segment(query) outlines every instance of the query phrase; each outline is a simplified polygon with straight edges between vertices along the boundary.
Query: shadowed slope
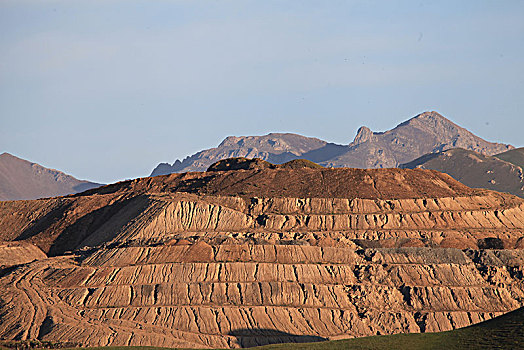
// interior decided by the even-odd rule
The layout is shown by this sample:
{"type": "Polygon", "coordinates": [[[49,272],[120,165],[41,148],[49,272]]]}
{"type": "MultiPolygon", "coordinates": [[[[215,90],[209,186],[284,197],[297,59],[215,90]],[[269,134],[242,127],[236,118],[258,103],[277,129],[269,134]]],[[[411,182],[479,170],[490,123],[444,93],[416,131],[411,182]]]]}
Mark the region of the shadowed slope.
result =
{"type": "Polygon", "coordinates": [[[524,169],[524,147],[516,149],[515,149],[495,155],[495,157],[499,158],[500,159],[513,164],[519,167],[524,169]]]}
{"type": "MultiPolygon", "coordinates": [[[[501,159],[505,157],[483,155],[477,152],[461,149],[452,149],[450,150],[438,153],[427,154],[411,162],[401,165],[402,168],[414,168],[431,169],[443,172],[449,175],[468,186],[476,188],[485,188],[502,192],[506,192],[520,197],[524,197],[524,173],[521,167],[501,159]]],[[[511,158],[519,154],[511,151],[505,153],[513,155],[511,158]]]]}

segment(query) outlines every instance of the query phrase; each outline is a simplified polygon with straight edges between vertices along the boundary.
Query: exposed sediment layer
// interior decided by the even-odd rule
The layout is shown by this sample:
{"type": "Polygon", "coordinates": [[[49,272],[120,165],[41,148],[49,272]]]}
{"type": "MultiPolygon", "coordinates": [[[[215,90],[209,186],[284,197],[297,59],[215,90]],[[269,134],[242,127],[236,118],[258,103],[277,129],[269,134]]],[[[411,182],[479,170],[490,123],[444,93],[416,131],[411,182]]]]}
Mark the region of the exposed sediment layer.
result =
{"type": "Polygon", "coordinates": [[[136,345],[179,347],[238,347],[286,341],[312,341],[393,333],[442,331],[470,325],[521,307],[524,303],[524,201],[516,197],[489,191],[472,190],[439,173],[416,170],[363,170],[342,169],[255,169],[176,175],[125,182],[74,196],[34,201],[0,202],[0,234],[5,243],[0,249],[0,339],[36,339],[59,342],[73,342],[89,346],[136,345]],[[274,182],[286,173],[296,180],[309,179],[317,197],[305,195],[302,185],[274,182]],[[256,191],[264,182],[287,189],[289,196],[266,196],[268,189],[256,191]],[[360,183],[341,183],[332,179],[365,179],[370,178],[358,197],[360,183]],[[335,196],[319,195],[322,185],[335,196]],[[235,192],[236,186],[249,189],[235,192]],[[10,261],[9,254],[21,257],[10,261]],[[372,197],[376,188],[380,196],[372,197]]]}
{"type": "Polygon", "coordinates": [[[388,333],[449,330],[485,320],[520,307],[524,300],[523,270],[524,250],[483,251],[421,248],[385,248],[358,250],[346,248],[304,246],[240,245],[212,247],[204,243],[193,245],[165,247],[134,247],[99,250],[79,261],[59,257],[26,264],[0,279],[4,287],[0,293],[3,312],[9,311],[10,317],[3,318],[0,331],[4,338],[38,338],[42,340],[69,341],[92,345],[138,345],[212,347],[258,344],[268,340],[262,336],[234,336],[238,330],[275,329],[293,335],[307,335],[327,339],[388,333]]]}

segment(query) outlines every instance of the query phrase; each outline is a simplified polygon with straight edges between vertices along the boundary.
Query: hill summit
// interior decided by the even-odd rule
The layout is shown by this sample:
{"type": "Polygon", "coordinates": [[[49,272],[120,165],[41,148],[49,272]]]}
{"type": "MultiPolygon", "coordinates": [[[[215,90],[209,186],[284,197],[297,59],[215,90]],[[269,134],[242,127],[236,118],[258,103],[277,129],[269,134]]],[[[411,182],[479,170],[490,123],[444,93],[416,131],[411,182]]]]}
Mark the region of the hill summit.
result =
{"type": "Polygon", "coordinates": [[[307,168],[318,169],[323,167],[313,162],[303,159],[297,159],[278,165],[267,162],[258,158],[251,158],[238,157],[236,158],[232,158],[221,160],[211,165],[206,171],[221,171],[258,169],[302,169],[307,168]]]}
{"type": "Polygon", "coordinates": [[[101,184],[91,182],[77,179],[60,171],[52,169],[46,168],[40,165],[17,157],[8,153],[2,153],[0,156],[0,200],[9,200],[32,199],[64,195],[80,192],[100,186],[101,184]]]}

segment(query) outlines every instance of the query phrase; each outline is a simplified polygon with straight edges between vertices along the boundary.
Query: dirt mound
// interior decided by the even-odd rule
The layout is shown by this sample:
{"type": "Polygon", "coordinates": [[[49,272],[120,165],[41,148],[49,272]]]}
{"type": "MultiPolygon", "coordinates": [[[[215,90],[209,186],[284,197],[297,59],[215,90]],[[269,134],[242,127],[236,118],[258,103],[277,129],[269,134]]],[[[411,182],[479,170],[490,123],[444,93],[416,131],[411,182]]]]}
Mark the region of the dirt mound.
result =
{"type": "Polygon", "coordinates": [[[218,171],[241,170],[263,169],[268,168],[275,168],[275,165],[261,159],[257,158],[251,158],[238,157],[236,158],[230,158],[222,160],[212,164],[207,170],[209,172],[218,171]]]}
{"type": "Polygon", "coordinates": [[[208,172],[219,171],[242,170],[278,169],[302,169],[307,168],[316,169],[325,168],[309,160],[301,159],[292,160],[282,164],[273,164],[258,158],[248,158],[238,157],[236,158],[230,158],[218,161],[210,166],[207,170],[208,172]]]}
{"type": "Polygon", "coordinates": [[[249,167],[200,173],[175,174],[122,182],[73,196],[30,201],[0,202],[0,258],[5,266],[0,271],[0,339],[79,343],[85,346],[145,346],[234,348],[274,342],[323,340],[405,332],[434,332],[468,326],[518,308],[524,300],[524,200],[507,194],[471,189],[436,171],[391,169],[362,170],[301,167],[297,169],[276,167],[249,168],[255,162],[233,161],[232,165],[249,167]]]}
{"type": "Polygon", "coordinates": [[[322,166],[311,161],[304,159],[297,159],[285,163],[283,164],[278,165],[278,168],[285,169],[294,169],[313,168],[323,168],[322,166]]]}
{"type": "Polygon", "coordinates": [[[472,189],[455,180],[448,175],[433,170],[413,169],[376,169],[330,168],[317,167],[306,162],[294,162],[280,166],[257,160],[236,159],[230,162],[220,161],[213,171],[166,175],[121,182],[83,193],[77,196],[115,193],[182,192],[203,195],[215,195],[253,197],[331,198],[401,199],[414,198],[429,198],[467,196],[482,192],[482,190],[472,189]],[[230,169],[236,166],[236,170],[217,170],[220,169],[230,169]]]}

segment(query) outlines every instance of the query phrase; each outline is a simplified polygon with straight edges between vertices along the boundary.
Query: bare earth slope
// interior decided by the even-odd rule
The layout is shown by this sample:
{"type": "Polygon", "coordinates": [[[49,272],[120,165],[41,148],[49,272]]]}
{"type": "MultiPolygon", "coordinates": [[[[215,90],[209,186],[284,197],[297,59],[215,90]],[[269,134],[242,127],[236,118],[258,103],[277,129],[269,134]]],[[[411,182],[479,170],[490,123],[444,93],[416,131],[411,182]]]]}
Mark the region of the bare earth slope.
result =
{"type": "Polygon", "coordinates": [[[283,163],[294,159],[303,158],[330,167],[383,168],[394,167],[413,160],[427,153],[432,153],[458,147],[488,155],[500,153],[514,148],[509,145],[488,142],[455,124],[436,112],[424,112],[400,124],[393,129],[385,132],[372,132],[368,127],[360,127],[354,140],[348,145],[339,145],[312,138],[294,134],[284,134],[274,133],[262,136],[228,137],[217,147],[199,152],[181,161],[177,160],[174,164],[161,163],[153,171],[151,176],[168,174],[176,172],[203,171],[211,164],[220,160],[233,157],[240,157],[259,158],[274,163],[283,163]]]}
{"type": "MultiPolygon", "coordinates": [[[[485,188],[502,192],[510,193],[524,198],[524,172],[522,167],[505,160],[498,155],[492,156],[483,155],[479,153],[462,149],[452,149],[443,152],[425,155],[410,162],[402,165],[399,167],[412,169],[414,168],[431,169],[443,172],[450,175],[457,180],[471,187],[478,188],[485,188]]],[[[502,154],[503,155],[509,153],[513,154],[513,150],[502,154]]]]}
{"type": "Polygon", "coordinates": [[[37,164],[18,158],[8,153],[4,153],[0,155],[0,200],[8,200],[35,199],[45,197],[49,197],[81,192],[92,188],[99,187],[101,184],[94,183],[77,179],[60,171],[43,167],[37,164]]]}
{"type": "Polygon", "coordinates": [[[520,307],[524,304],[524,200],[508,194],[472,189],[439,172],[419,169],[321,169],[299,162],[277,167],[259,161],[251,162],[237,159],[211,167],[215,171],[169,175],[128,181],[61,198],[0,203],[0,238],[6,241],[4,257],[15,251],[10,246],[24,247],[24,257],[0,270],[0,340],[35,339],[58,342],[74,342],[91,346],[122,345],[145,345],[179,347],[237,347],[280,342],[306,342],[381,334],[450,330],[487,320],[520,307]]]}

